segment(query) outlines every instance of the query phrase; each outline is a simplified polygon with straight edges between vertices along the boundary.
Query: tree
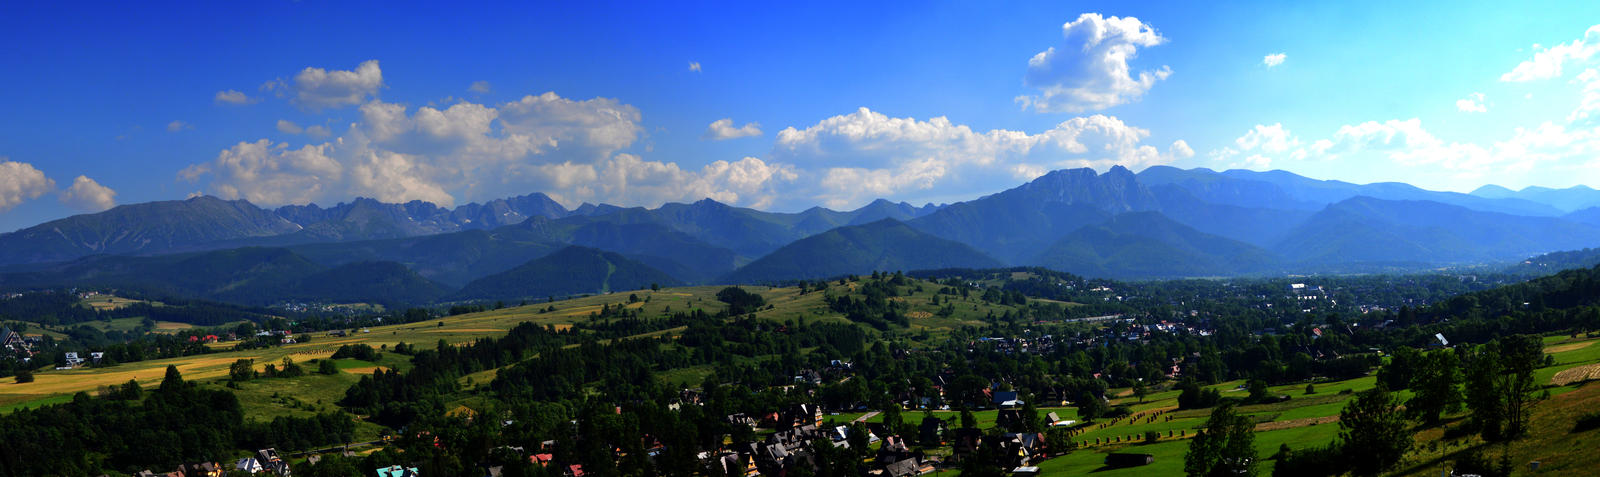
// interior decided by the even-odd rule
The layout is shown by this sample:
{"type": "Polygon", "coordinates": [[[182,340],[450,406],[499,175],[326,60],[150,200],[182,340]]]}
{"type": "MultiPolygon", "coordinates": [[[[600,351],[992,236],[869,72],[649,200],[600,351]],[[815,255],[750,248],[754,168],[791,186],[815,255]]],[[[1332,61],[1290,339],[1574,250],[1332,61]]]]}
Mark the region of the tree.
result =
{"type": "Polygon", "coordinates": [[[324,359],[319,361],[318,368],[318,373],[325,375],[332,375],[338,373],[338,369],[334,362],[330,360],[324,359]]]}
{"type": "Polygon", "coordinates": [[[1486,345],[1476,349],[1468,363],[1465,404],[1471,411],[1471,425],[1488,440],[1499,440],[1503,433],[1505,408],[1500,395],[1501,391],[1499,379],[1501,368],[1498,357],[1491,349],[1492,345],[1486,345]]]}
{"type": "Polygon", "coordinates": [[[1505,409],[1505,438],[1514,439],[1526,435],[1531,405],[1536,401],[1533,392],[1539,388],[1533,377],[1534,371],[1546,362],[1541,339],[1537,336],[1529,335],[1514,335],[1501,338],[1496,342],[1500,357],[1505,368],[1501,378],[1501,386],[1505,409]]]}
{"type": "Polygon", "coordinates": [[[142,398],[143,392],[142,388],[136,379],[131,379],[119,388],[118,387],[117,398],[129,401],[136,401],[142,398]]]}
{"type": "Polygon", "coordinates": [[[1266,382],[1261,379],[1252,379],[1248,385],[1248,393],[1247,402],[1260,402],[1267,399],[1270,391],[1266,382]]]}
{"type": "Polygon", "coordinates": [[[164,393],[175,393],[179,392],[185,388],[186,384],[175,365],[170,365],[166,368],[164,377],[158,389],[164,393]]]}
{"type": "Polygon", "coordinates": [[[1358,476],[1375,476],[1395,466],[1413,445],[1413,439],[1403,415],[1396,411],[1400,401],[1380,384],[1378,387],[1359,393],[1356,398],[1346,405],[1340,415],[1340,429],[1341,446],[1351,465],[1351,472],[1358,476]]]}
{"type": "Polygon", "coordinates": [[[256,373],[254,369],[253,359],[242,359],[237,360],[229,366],[229,377],[231,381],[238,382],[248,381],[254,377],[256,373]]]}
{"type": "Polygon", "coordinates": [[[948,385],[945,391],[950,398],[961,405],[968,406],[985,402],[984,391],[989,385],[987,380],[972,374],[966,374],[957,378],[948,385]]]}
{"type": "Polygon", "coordinates": [[[1469,363],[1466,384],[1466,404],[1473,414],[1472,422],[1487,441],[1503,441],[1518,438],[1526,433],[1530,408],[1535,399],[1533,393],[1537,388],[1532,372],[1544,363],[1541,340],[1537,336],[1514,335],[1501,338],[1477,349],[1469,363]]]}
{"type": "Polygon", "coordinates": [[[1452,350],[1440,350],[1426,354],[1414,377],[1412,388],[1415,392],[1415,396],[1406,402],[1406,411],[1409,416],[1431,425],[1439,422],[1442,413],[1460,412],[1464,398],[1460,390],[1460,385],[1463,379],[1460,369],[1460,361],[1452,350]]]}
{"type": "Polygon", "coordinates": [[[1025,402],[1020,412],[1021,422],[1014,423],[1012,427],[1019,428],[1018,432],[1029,432],[1036,433],[1041,430],[1041,417],[1034,403],[1034,399],[1030,397],[1025,402]]]}
{"type": "Polygon", "coordinates": [[[1075,449],[1077,445],[1071,430],[1065,427],[1052,427],[1045,431],[1044,441],[1047,448],[1052,456],[1057,456],[1064,455],[1075,449]]]}
{"type": "Polygon", "coordinates": [[[1145,398],[1148,394],[1148,389],[1142,380],[1136,380],[1132,387],[1132,392],[1138,399],[1140,403],[1143,403],[1145,398]]]}
{"type": "Polygon", "coordinates": [[[963,406],[960,413],[961,424],[962,428],[977,428],[977,420],[974,414],[968,409],[963,406]]]}
{"type": "Polygon", "coordinates": [[[34,381],[34,376],[31,370],[24,369],[17,372],[15,376],[15,382],[19,384],[30,383],[34,381]]]}
{"type": "Polygon", "coordinates": [[[1213,388],[1202,388],[1195,380],[1186,378],[1179,386],[1180,392],[1178,403],[1180,409],[1201,409],[1215,406],[1220,400],[1220,393],[1213,388]]]}
{"type": "Polygon", "coordinates": [[[1419,351],[1409,347],[1399,347],[1393,350],[1389,363],[1380,369],[1377,377],[1377,381],[1384,384],[1388,389],[1397,390],[1409,389],[1415,375],[1422,364],[1423,357],[1419,351]]]}
{"type": "Polygon", "coordinates": [[[757,294],[748,292],[738,287],[726,287],[718,292],[716,296],[718,300],[723,302],[729,305],[728,312],[731,315],[740,315],[756,311],[765,305],[764,298],[757,294]]]}
{"type": "Polygon", "coordinates": [[[1108,405],[1098,396],[1091,392],[1085,391],[1080,396],[1078,404],[1078,415],[1086,421],[1093,421],[1105,413],[1108,409],[1108,405]]]}
{"type": "Polygon", "coordinates": [[[1255,464],[1258,457],[1253,445],[1253,424],[1248,417],[1237,414],[1232,403],[1226,403],[1214,409],[1204,428],[1191,440],[1184,468],[1187,475],[1191,477],[1256,476],[1255,464]]]}
{"type": "Polygon", "coordinates": [[[304,375],[304,370],[301,366],[294,362],[292,358],[288,356],[285,356],[282,361],[282,366],[278,374],[279,377],[290,378],[298,377],[304,375]]]}
{"type": "Polygon", "coordinates": [[[905,426],[900,406],[895,403],[891,403],[883,407],[881,412],[882,422],[889,432],[898,434],[900,429],[905,426]]]}

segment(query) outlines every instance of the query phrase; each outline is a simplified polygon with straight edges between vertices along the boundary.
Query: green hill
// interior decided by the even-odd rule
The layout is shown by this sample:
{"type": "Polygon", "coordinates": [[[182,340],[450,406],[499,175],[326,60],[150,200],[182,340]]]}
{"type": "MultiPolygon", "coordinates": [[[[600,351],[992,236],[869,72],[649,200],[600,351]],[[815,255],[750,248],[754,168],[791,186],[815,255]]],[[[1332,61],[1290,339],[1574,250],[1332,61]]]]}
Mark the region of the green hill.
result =
{"type": "Polygon", "coordinates": [[[151,257],[97,256],[26,272],[0,275],[0,282],[7,289],[71,287],[103,287],[184,298],[196,298],[248,305],[265,305],[291,300],[380,303],[388,306],[429,303],[444,295],[446,288],[423,278],[401,264],[390,262],[361,262],[330,268],[318,264],[288,249],[250,247],[235,249],[151,257]]]}
{"type": "Polygon", "coordinates": [[[339,266],[303,277],[295,282],[285,294],[284,298],[344,303],[363,302],[376,303],[391,307],[406,304],[416,304],[431,303],[449,294],[452,290],[423,277],[398,262],[357,262],[339,266]]]}
{"type": "Polygon", "coordinates": [[[569,246],[546,256],[535,259],[507,271],[475,280],[454,295],[456,299],[466,300],[485,299],[509,299],[560,297],[580,294],[603,293],[649,288],[653,284],[672,286],[681,282],[666,273],[616,253],[578,246],[569,246]]]}
{"type": "Polygon", "coordinates": [[[924,233],[891,218],[863,225],[841,227],[797,241],[747,265],[724,277],[723,283],[755,283],[787,280],[828,278],[850,274],[863,274],[878,270],[903,270],[949,268],[988,268],[1000,266],[1000,262],[964,244],[940,238],[924,233]]]}
{"type": "Polygon", "coordinates": [[[1279,260],[1266,250],[1226,238],[1202,233],[1155,212],[1136,212],[1119,215],[1104,223],[1075,231],[1043,251],[1032,262],[1037,265],[1090,277],[1125,279],[1140,279],[1231,275],[1265,271],[1274,266],[1279,260]]]}
{"type": "Polygon", "coordinates": [[[1475,210],[1436,202],[1383,200],[1366,197],[1356,197],[1329,206],[1292,229],[1272,249],[1292,261],[1306,265],[1397,264],[1438,264],[1484,262],[1516,259],[1559,250],[1570,250],[1593,246],[1600,238],[1600,229],[1551,217],[1527,217],[1475,210]]]}
{"type": "Polygon", "coordinates": [[[309,244],[291,247],[294,251],[323,265],[334,266],[363,261],[391,261],[403,264],[429,279],[449,286],[458,287],[478,278],[505,271],[515,265],[547,254],[559,248],[561,244],[516,236],[519,235],[498,231],[472,230],[462,232],[410,238],[353,242],[309,244]]]}

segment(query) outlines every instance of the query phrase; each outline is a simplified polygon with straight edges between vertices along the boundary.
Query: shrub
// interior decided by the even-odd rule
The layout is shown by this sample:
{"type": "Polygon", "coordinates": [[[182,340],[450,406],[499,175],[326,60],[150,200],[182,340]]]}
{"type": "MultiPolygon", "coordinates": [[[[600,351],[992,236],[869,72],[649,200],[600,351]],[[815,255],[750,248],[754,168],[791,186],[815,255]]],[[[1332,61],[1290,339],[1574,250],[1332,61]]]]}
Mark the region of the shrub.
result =
{"type": "Polygon", "coordinates": [[[1339,475],[1348,470],[1343,450],[1335,444],[1322,447],[1314,447],[1293,451],[1287,451],[1281,447],[1276,456],[1277,460],[1272,473],[1273,477],[1290,476],[1303,477],[1332,476],[1339,475]]]}
{"type": "Polygon", "coordinates": [[[1575,420],[1574,426],[1572,432],[1578,432],[1593,429],[1600,428],[1600,412],[1593,412],[1582,415],[1575,420]]]}
{"type": "Polygon", "coordinates": [[[766,305],[764,298],[757,294],[748,292],[738,287],[726,287],[718,292],[716,296],[718,300],[728,304],[729,306],[728,313],[731,315],[739,315],[758,310],[766,305]]]}
{"type": "Polygon", "coordinates": [[[347,358],[365,361],[376,361],[378,358],[378,352],[370,346],[365,344],[355,344],[351,345],[343,345],[330,357],[333,359],[343,359],[347,358]]]}

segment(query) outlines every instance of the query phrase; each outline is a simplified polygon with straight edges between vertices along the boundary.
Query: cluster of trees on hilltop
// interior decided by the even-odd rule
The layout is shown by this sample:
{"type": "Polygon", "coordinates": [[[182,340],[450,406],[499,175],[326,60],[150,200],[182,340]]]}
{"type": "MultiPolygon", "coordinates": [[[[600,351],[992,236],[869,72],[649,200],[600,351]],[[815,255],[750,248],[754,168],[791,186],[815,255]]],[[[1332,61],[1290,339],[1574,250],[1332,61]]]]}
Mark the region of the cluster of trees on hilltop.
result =
{"type": "Polygon", "coordinates": [[[500,338],[482,338],[467,346],[451,346],[441,339],[433,349],[418,350],[410,346],[397,346],[395,351],[412,353],[412,368],[408,373],[379,369],[369,376],[364,376],[347,390],[339,405],[362,414],[371,415],[376,422],[399,428],[420,416],[442,412],[444,397],[460,388],[459,379],[467,374],[508,365],[541,353],[551,353],[563,346],[577,341],[579,337],[570,332],[524,322],[500,338]]]}
{"type": "MultiPolygon", "coordinates": [[[[76,293],[60,290],[48,290],[23,293],[13,298],[0,299],[0,320],[26,321],[48,326],[62,326],[95,321],[106,321],[123,318],[142,317],[157,321],[168,321],[201,326],[214,326],[237,321],[260,321],[270,315],[266,310],[199,300],[190,300],[169,297],[159,298],[161,305],[153,305],[144,301],[132,303],[112,309],[98,310],[84,305],[76,293]]],[[[136,294],[127,294],[137,299],[157,299],[136,294]]]]}
{"type": "Polygon", "coordinates": [[[169,367],[158,388],[146,390],[136,380],[113,388],[106,397],[94,398],[79,392],[69,402],[33,410],[17,410],[0,418],[0,476],[61,475],[93,475],[109,472],[134,473],[144,469],[165,470],[186,463],[224,460],[244,449],[276,447],[282,450],[298,450],[350,441],[355,425],[346,415],[325,415],[307,418],[280,417],[268,422],[247,421],[236,397],[229,391],[201,389],[185,381],[175,368],[169,367]]]}

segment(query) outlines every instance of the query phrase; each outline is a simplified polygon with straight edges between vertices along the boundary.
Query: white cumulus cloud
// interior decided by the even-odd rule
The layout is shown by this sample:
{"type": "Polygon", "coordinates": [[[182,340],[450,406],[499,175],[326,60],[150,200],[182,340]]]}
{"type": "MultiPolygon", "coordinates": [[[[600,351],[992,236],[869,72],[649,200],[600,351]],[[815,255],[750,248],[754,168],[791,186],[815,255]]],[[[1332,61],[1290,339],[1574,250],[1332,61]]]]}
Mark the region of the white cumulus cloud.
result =
{"type": "Polygon", "coordinates": [[[1233,145],[1213,150],[1209,155],[1212,159],[1220,161],[1235,160],[1228,166],[1261,170],[1269,168],[1274,159],[1304,159],[1307,155],[1306,149],[1301,147],[1301,140],[1279,122],[1271,125],[1257,125],[1235,140],[1233,145]]]}
{"type": "Polygon", "coordinates": [[[1286,59],[1286,54],[1284,53],[1267,54],[1263,57],[1262,64],[1268,68],[1271,68],[1282,64],[1286,59]]]}
{"type": "MultiPolygon", "coordinates": [[[[735,161],[716,161],[690,170],[675,163],[652,161],[623,151],[643,138],[642,116],[636,108],[609,98],[570,100],[552,92],[498,104],[482,104],[464,101],[442,108],[427,106],[415,108],[374,100],[360,105],[359,118],[344,132],[320,144],[293,145],[265,139],[241,142],[219,153],[214,160],[189,166],[179,173],[179,179],[203,183],[207,192],[227,199],[242,198],[266,205],[343,201],[359,195],[390,202],[424,200],[444,206],[540,191],[571,207],[583,201],[603,201],[625,205],[651,205],[709,197],[734,204],[764,206],[778,196],[778,186],[797,179],[793,167],[750,157],[735,161]]],[[[326,127],[303,127],[306,135],[326,134],[326,127]]],[[[284,125],[291,132],[300,125],[284,125]]]]}
{"type": "Polygon", "coordinates": [[[487,81],[475,81],[469,86],[468,91],[480,94],[486,94],[492,91],[492,85],[487,81]]]}
{"type": "Polygon", "coordinates": [[[1568,162],[1589,157],[1600,148],[1600,131],[1592,129],[1571,129],[1549,122],[1533,128],[1513,128],[1511,137],[1505,140],[1485,143],[1450,141],[1438,137],[1426,129],[1419,118],[1369,121],[1339,127],[1330,137],[1312,142],[1309,146],[1294,149],[1296,154],[1324,159],[1337,160],[1366,156],[1384,158],[1399,166],[1426,166],[1457,179],[1489,176],[1493,174],[1522,174],[1533,170],[1536,164],[1568,162]]]}
{"type": "Polygon", "coordinates": [[[307,67],[293,77],[290,82],[276,81],[267,83],[263,88],[272,89],[288,89],[293,95],[291,101],[302,108],[313,111],[322,109],[361,104],[369,98],[374,97],[383,86],[382,72],[378,60],[369,60],[362,63],[352,70],[330,70],[314,67],[307,67]]]}
{"type": "Polygon", "coordinates": [[[180,131],[193,129],[192,125],[181,120],[174,120],[166,125],[166,130],[170,132],[180,132],[180,131]]]}
{"type": "Polygon", "coordinates": [[[924,197],[936,192],[947,195],[990,192],[994,184],[1030,179],[1055,168],[1090,167],[1103,170],[1118,164],[1135,169],[1168,162],[1194,154],[1185,141],[1176,141],[1164,152],[1143,142],[1150,132],[1107,115],[1072,118],[1038,134],[1009,130],[975,131],[941,116],[925,120],[894,118],[862,107],[855,113],[827,118],[806,129],[786,128],[778,133],[772,157],[788,164],[800,165],[820,178],[810,194],[831,207],[851,206],[879,196],[924,197]]]}
{"type": "Polygon", "coordinates": [[[1172,73],[1167,66],[1133,73],[1129,62],[1135,58],[1140,48],[1156,46],[1168,41],[1149,25],[1133,17],[1104,17],[1097,13],[1086,13],[1062,26],[1063,43],[1035,55],[1029,61],[1023,85],[1039,90],[1039,95],[1016,97],[1019,103],[1040,112],[1079,112],[1103,109],[1137,100],[1157,82],[1166,78],[1172,73]]]}
{"type": "Polygon", "coordinates": [[[214,97],[214,101],[221,104],[244,105],[252,104],[259,102],[259,98],[252,98],[241,92],[234,90],[218,91],[214,97]]]}
{"type": "Polygon", "coordinates": [[[1587,68],[1570,82],[1581,85],[1579,96],[1579,103],[1567,117],[1568,122],[1580,122],[1589,120],[1595,117],[1596,113],[1600,111],[1600,72],[1593,68],[1587,68]]]}
{"type": "Polygon", "coordinates": [[[112,189],[101,184],[83,175],[79,175],[74,180],[72,186],[62,192],[59,197],[61,202],[71,207],[88,212],[97,212],[109,209],[116,205],[115,200],[116,192],[112,189]]]}
{"type": "Polygon", "coordinates": [[[288,134],[301,134],[305,130],[293,122],[281,119],[276,122],[276,129],[280,132],[288,134]]]}
{"type": "Polygon", "coordinates": [[[1564,64],[1571,61],[1587,61],[1600,51],[1600,25],[1594,25],[1587,29],[1582,38],[1548,48],[1536,46],[1533,57],[1520,63],[1510,71],[1501,75],[1500,82],[1523,82],[1562,77],[1564,64]]]}
{"type": "Polygon", "coordinates": [[[54,181],[48,178],[39,170],[28,163],[10,161],[0,156],[0,213],[11,209],[25,201],[33,199],[52,191],[55,187],[54,181]]]}
{"type": "Polygon", "coordinates": [[[735,127],[731,118],[725,118],[714,121],[710,124],[701,138],[703,140],[723,140],[755,136],[760,136],[762,132],[758,123],[751,122],[739,127],[735,127]]]}
{"type": "Polygon", "coordinates": [[[263,205],[305,204],[321,199],[338,198],[327,194],[343,192],[338,189],[345,179],[345,165],[327,154],[332,148],[332,144],[306,145],[298,149],[290,149],[288,144],[263,139],[253,142],[241,142],[219,153],[217,158],[210,162],[192,165],[179,172],[179,179],[194,181],[210,175],[209,192],[225,199],[246,199],[263,205]]]}
{"type": "Polygon", "coordinates": [[[1487,112],[1485,101],[1485,95],[1480,92],[1474,92],[1467,97],[1456,101],[1456,106],[1458,111],[1472,113],[1482,113],[1487,112]]]}
{"type": "Polygon", "coordinates": [[[692,72],[702,72],[702,68],[700,62],[690,62],[688,66],[688,70],[692,72]]]}

